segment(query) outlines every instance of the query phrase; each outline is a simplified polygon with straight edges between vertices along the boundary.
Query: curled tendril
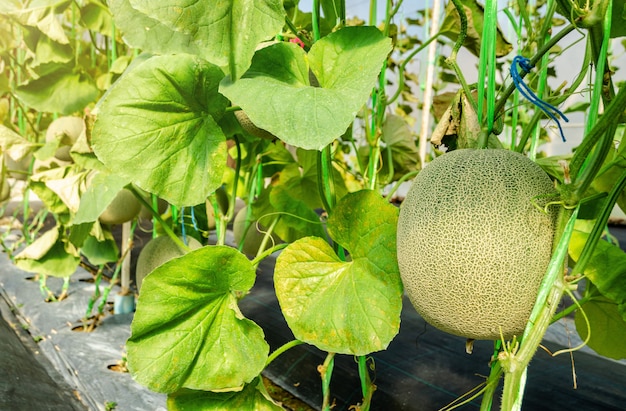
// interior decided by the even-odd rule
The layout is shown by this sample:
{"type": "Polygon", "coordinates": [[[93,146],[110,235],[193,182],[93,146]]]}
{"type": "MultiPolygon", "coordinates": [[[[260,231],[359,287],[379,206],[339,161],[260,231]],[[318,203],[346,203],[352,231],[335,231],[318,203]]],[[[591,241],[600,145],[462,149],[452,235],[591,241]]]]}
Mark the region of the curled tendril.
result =
{"type": "Polygon", "coordinates": [[[514,57],[510,70],[511,76],[516,87],[524,97],[539,108],[556,123],[559,129],[563,142],[566,141],[563,130],[557,115],[562,118],[565,122],[569,122],[568,118],[556,107],[540,99],[536,95],[524,81],[518,70],[518,66],[526,73],[530,73],[533,67],[529,59],[518,55],[514,57]]]}

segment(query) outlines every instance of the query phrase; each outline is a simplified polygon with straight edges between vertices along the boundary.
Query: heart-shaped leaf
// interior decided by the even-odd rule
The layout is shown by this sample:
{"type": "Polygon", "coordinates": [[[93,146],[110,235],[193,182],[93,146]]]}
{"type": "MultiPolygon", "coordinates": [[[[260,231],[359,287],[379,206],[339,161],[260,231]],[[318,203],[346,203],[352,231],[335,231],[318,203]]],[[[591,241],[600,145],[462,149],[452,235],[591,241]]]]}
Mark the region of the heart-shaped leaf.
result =
{"type": "Polygon", "coordinates": [[[289,245],[277,259],[274,279],[277,297],[288,324],[297,339],[310,343],[325,351],[357,355],[364,355],[384,349],[398,332],[403,289],[396,258],[396,227],[398,210],[372,191],[365,190],[346,195],[336,206],[328,221],[328,229],[332,238],[350,251],[351,261],[343,261],[323,239],[314,237],[303,238],[289,245]]]}
{"type": "Polygon", "coordinates": [[[288,144],[307,149],[320,149],[343,134],[367,100],[375,84],[383,63],[391,49],[391,40],[383,36],[376,27],[346,27],[323,38],[313,45],[308,55],[297,45],[290,43],[278,43],[259,50],[254,56],[249,71],[237,82],[225,77],[219,90],[235,104],[239,105],[257,127],[266,130],[288,144]],[[319,83],[320,87],[311,86],[309,68],[319,83]]]}
{"type": "Polygon", "coordinates": [[[216,91],[223,74],[219,68],[198,57],[186,54],[153,57],[136,66],[120,78],[100,102],[99,111],[92,134],[93,151],[109,169],[134,182],[141,188],[158,196],[177,206],[191,206],[204,202],[207,196],[221,185],[227,154],[225,137],[217,123],[223,114],[228,101],[216,91]]]}
{"type": "Polygon", "coordinates": [[[278,0],[230,0],[215,2],[199,2],[195,0],[170,0],[157,2],[150,0],[130,0],[131,7],[153,20],[159,22],[174,33],[180,33],[196,45],[200,56],[221,67],[227,67],[232,78],[237,79],[245,72],[249,65],[256,46],[262,41],[273,37],[280,32],[284,24],[285,16],[282,1],[278,0]]]}
{"type": "Polygon", "coordinates": [[[206,246],[157,267],[143,282],[135,316],[131,328],[132,335],[127,343],[129,367],[134,378],[140,383],[157,392],[173,393],[182,388],[210,391],[222,391],[237,390],[253,380],[263,369],[269,350],[262,329],[253,322],[243,317],[237,305],[237,295],[245,294],[254,284],[255,271],[250,261],[235,249],[224,246],[206,246]]]}

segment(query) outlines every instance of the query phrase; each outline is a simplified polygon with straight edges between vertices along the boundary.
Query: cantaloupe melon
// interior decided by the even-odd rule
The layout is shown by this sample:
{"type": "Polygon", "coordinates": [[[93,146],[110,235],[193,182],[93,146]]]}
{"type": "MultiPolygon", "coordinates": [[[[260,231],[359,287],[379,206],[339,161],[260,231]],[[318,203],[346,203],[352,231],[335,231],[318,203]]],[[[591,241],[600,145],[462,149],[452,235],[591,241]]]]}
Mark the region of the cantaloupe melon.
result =
{"type": "Polygon", "coordinates": [[[548,175],[537,164],[520,154],[505,150],[483,150],[463,149],[447,153],[435,159],[417,175],[401,207],[398,224],[397,241],[398,262],[405,290],[417,311],[430,324],[446,332],[467,338],[491,340],[500,338],[501,334],[506,338],[521,335],[536,299],[540,283],[550,260],[555,227],[556,207],[549,207],[547,212],[542,211],[543,205],[555,198],[555,189],[548,175]]]}
{"type": "MultiPolygon", "coordinates": [[[[140,290],[142,283],[146,276],[156,269],[159,266],[174,258],[184,255],[186,253],[167,235],[163,235],[150,240],[141,251],[137,260],[135,278],[138,291],[140,290]]],[[[201,243],[193,237],[187,237],[187,244],[190,249],[193,250],[203,247],[201,243]]],[[[182,241],[183,237],[179,237],[182,241]]]]}

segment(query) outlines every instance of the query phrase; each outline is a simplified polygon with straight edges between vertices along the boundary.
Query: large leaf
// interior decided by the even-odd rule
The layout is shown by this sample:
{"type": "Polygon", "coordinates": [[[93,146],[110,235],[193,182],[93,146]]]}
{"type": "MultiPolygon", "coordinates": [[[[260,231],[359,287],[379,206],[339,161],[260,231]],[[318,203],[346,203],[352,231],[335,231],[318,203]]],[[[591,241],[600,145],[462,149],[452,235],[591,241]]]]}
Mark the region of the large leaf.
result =
{"type": "Polygon", "coordinates": [[[94,82],[86,73],[75,71],[71,68],[63,67],[51,73],[30,81],[17,87],[16,95],[28,105],[38,111],[58,113],[64,115],[71,114],[75,112],[83,110],[85,106],[94,101],[98,94],[98,90],[94,82]]]}
{"type": "Polygon", "coordinates": [[[190,206],[204,202],[207,196],[220,186],[226,162],[227,150],[225,137],[217,123],[224,113],[228,101],[216,91],[223,74],[219,68],[198,57],[186,54],[153,57],[138,65],[119,79],[102,100],[92,134],[93,149],[97,156],[108,168],[133,181],[140,187],[178,206],[190,206]]]}
{"type": "Polygon", "coordinates": [[[601,355],[615,359],[622,359],[626,358],[626,327],[626,322],[618,310],[617,304],[609,299],[601,296],[597,296],[586,302],[575,314],[575,324],[580,337],[585,341],[589,335],[588,346],[601,355]],[[585,314],[590,324],[589,328],[585,319],[585,314]]]}
{"type": "Polygon", "coordinates": [[[15,256],[15,263],[17,267],[25,271],[57,277],[70,277],[76,270],[80,261],[80,257],[78,252],[72,244],[62,236],[63,229],[60,225],[49,230],[27,247],[15,256]]]}
{"type": "Polygon", "coordinates": [[[130,0],[131,7],[148,17],[161,23],[172,31],[186,35],[196,46],[200,56],[221,67],[228,67],[231,78],[237,79],[247,70],[256,47],[261,41],[272,38],[281,31],[284,24],[285,14],[281,0],[230,0],[215,2],[200,2],[196,0],[170,0],[157,2],[150,0],[130,0]]]}
{"type": "Polygon", "coordinates": [[[236,392],[215,392],[183,390],[169,395],[167,402],[168,410],[173,411],[229,411],[233,410],[242,411],[280,411],[284,409],[272,401],[267,393],[260,378],[256,378],[252,383],[246,385],[242,391],[236,392]]]}
{"type": "MultiPolygon", "coordinates": [[[[588,280],[595,285],[602,295],[617,303],[617,308],[624,321],[626,321],[626,253],[618,247],[600,239],[596,245],[592,256],[585,269],[585,274],[588,280]]],[[[569,250],[570,255],[573,260],[577,261],[587,240],[589,234],[585,230],[581,230],[582,224],[577,225],[578,230],[575,230],[570,241],[569,250]]]]}
{"type": "Polygon", "coordinates": [[[68,0],[44,0],[23,2],[5,1],[0,3],[0,13],[5,13],[16,19],[20,23],[26,26],[36,27],[44,34],[60,44],[68,44],[69,40],[66,35],[60,20],[56,17],[72,3],[68,0]]]}
{"type": "Polygon", "coordinates": [[[283,313],[296,338],[330,352],[363,355],[384,349],[398,332],[403,290],[396,259],[396,237],[397,209],[372,191],[365,190],[347,195],[339,202],[328,220],[328,229],[332,238],[350,251],[351,261],[343,261],[323,239],[314,237],[303,238],[289,245],[277,259],[274,279],[277,296],[283,313]]]}
{"type": "Polygon", "coordinates": [[[346,27],[323,38],[315,43],[307,55],[299,46],[291,43],[277,43],[257,51],[248,72],[240,79],[234,82],[229,78],[225,78],[220,89],[233,103],[240,106],[256,126],[269,132],[288,144],[307,149],[320,149],[343,135],[369,96],[383,63],[391,49],[391,40],[383,36],[376,27],[346,27]],[[309,69],[321,87],[314,87],[310,81],[309,69]]]}
{"type": "Polygon", "coordinates": [[[254,379],[263,369],[269,350],[262,331],[255,323],[243,317],[237,305],[237,295],[245,294],[254,284],[255,271],[250,261],[235,249],[224,246],[207,246],[170,261],[158,267],[143,282],[135,316],[131,328],[132,334],[127,343],[129,367],[134,379],[156,392],[173,393],[182,388],[211,391],[237,390],[254,379]]]}

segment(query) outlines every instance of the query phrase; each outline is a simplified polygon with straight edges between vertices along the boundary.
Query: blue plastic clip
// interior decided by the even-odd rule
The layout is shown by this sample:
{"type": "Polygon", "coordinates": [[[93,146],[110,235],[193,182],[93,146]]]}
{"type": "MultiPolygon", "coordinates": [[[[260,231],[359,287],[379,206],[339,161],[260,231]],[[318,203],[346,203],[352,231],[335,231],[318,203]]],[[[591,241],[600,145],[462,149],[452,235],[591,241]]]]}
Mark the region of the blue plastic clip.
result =
{"type": "Polygon", "coordinates": [[[510,70],[511,76],[516,87],[524,97],[538,107],[548,116],[555,121],[559,129],[563,142],[566,141],[561,124],[555,113],[562,118],[565,122],[569,122],[568,118],[556,107],[538,98],[536,95],[523,80],[517,69],[518,65],[526,73],[530,73],[530,72],[534,66],[532,66],[529,59],[518,55],[519,56],[514,57],[510,70]]]}

